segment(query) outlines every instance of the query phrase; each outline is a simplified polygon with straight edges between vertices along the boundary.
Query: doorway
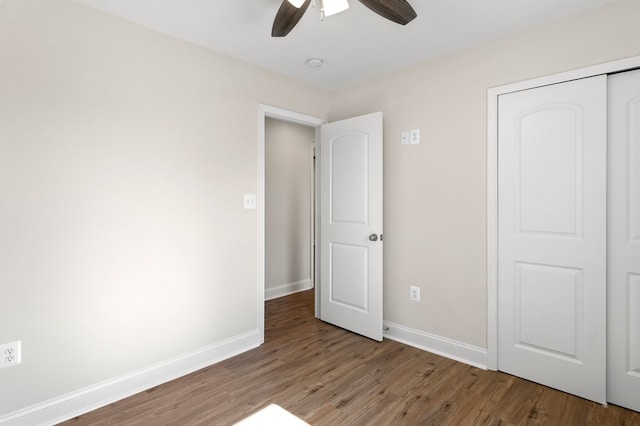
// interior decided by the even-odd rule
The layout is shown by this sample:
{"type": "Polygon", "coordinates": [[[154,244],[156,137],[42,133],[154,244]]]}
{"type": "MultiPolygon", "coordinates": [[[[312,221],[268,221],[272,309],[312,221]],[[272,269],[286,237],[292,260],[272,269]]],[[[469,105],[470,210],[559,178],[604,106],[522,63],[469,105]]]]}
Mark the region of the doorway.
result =
{"type": "MultiPolygon", "coordinates": [[[[267,173],[266,152],[267,136],[266,132],[267,120],[277,120],[284,123],[292,124],[314,129],[314,141],[318,140],[320,126],[328,121],[323,119],[267,105],[260,105],[259,134],[259,181],[258,190],[259,234],[259,272],[258,322],[261,338],[261,343],[264,343],[265,316],[265,301],[267,296],[266,287],[266,252],[267,248],[266,233],[266,181],[267,173]]],[[[318,243],[320,235],[317,231],[319,224],[317,215],[313,214],[313,223],[311,227],[318,243]]],[[[315,285],[315,316],[319,318],[319,286],[315,285]]],[[[318,206],[317,199],[317,184],[314,190],[313,211],[317,210],[318,206]]],[[[314,271],[313,282],[319,283],[320,271],[313,267],[314,271]]],[[[316,250],[312,264],[319,265],[319,254],[316,250]]]]}
{"type": "Polygon", "coordinates": [[[266,119],[273,118],[314,128],[317,142],[315,204],[315,241],[318,248],[315,252],[315,317],[378,341],[382,340],[383,321],[382,314],[383,297],[382,278],[383,252],[382,236],[383,194],[382,164],[383,152],[383,116],[380,111],[327,124],[323,120],[268,106],[261,106],[260,134],[259,191],[258,203],[259,213],[259,275],[258,322],[262,344],[264,341],[264,313],[266,264],[265,225],[265,173],[266,119]]]}
{"type": "Polygon", "coordinates": [[[314,263],[313,259],[314,245],[314,160],[315,132],[314,128],[267,117],[265,123],[265,247],[265,300],[269,300],[314,288],[314,263]]]}

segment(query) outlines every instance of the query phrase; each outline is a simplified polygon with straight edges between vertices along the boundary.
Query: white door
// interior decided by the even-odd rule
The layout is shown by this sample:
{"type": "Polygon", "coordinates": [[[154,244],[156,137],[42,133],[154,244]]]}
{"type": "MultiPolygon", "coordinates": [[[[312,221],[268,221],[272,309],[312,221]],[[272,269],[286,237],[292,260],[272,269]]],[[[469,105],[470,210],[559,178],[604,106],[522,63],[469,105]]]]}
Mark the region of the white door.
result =
{"type": "Polygon", "coordinates": [[[607,86],[606,75],[507,94],[499,97],[498,159],[499,189],[498,223],[499,265],[498,270],[499,370],[601,403],[606,403],[606,123],[607,86]]]}
{"type": "Polygon", "coordinates": [[[608,401],[640,412],[640,70],[612,75],[609,80],[609,223],[608,246],[609,255],[608,274],[608,311],[609,315],[608,332],[608,401]]]}
{"type": "Polygon", "coordinates": [[[382,341],[382,264],[383,252],[382,231],[383,227],[382,206],[382,112],[323,125],[321,129],[320,163],[321,171],[321,258],[320,292],[321,296],[320,319],[378,341],[382,341]]]}

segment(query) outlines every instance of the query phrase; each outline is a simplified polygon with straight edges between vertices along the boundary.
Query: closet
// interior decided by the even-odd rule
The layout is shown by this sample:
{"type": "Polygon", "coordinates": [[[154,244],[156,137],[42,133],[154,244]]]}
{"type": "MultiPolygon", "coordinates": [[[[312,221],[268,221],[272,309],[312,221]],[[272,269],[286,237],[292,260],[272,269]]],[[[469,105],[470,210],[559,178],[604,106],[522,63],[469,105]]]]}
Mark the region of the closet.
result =
{"type": "Polygon", "coordinates": [[[611,75],[599,75],[502,94],[497,99],[497,368],[502,371],[604,404],[608,401],[640,412],[640,69],[611,75]]]}

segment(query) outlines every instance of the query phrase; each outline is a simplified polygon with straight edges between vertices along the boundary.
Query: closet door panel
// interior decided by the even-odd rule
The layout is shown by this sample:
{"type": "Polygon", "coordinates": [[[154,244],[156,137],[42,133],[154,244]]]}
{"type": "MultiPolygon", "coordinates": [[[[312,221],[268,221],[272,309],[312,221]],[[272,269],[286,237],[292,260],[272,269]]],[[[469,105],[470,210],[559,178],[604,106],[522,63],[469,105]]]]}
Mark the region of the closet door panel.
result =
{"type": "Polygon", "coordinates": [[[640,70],[617,74],[609,77],[609,127],[608,168],[609,172],[608,239],[608,369],[607,373],[608,401],[640,412],[640,70]]]}
{"type": "Polygon", "coordinates": [[[605,75],[502,95],[499,99],[498,159],[499,268],[498,272],[499,370],[602,403],[606,401],[606,101],[607,81],[605,75]]]}

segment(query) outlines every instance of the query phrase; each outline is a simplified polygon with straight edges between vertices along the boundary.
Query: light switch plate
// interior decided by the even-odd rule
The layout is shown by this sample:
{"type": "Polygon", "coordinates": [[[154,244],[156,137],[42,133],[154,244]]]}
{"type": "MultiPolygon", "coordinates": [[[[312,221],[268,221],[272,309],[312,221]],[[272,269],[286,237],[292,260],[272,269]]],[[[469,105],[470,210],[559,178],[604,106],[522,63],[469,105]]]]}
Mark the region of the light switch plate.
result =
{"type": "Polygon", "coordinates": [[[409,131],[403,131],[401,134],[401,144],[404,145],[408,145],[409,143],[410,134],[409,131]]]}
{"type": "Polygon", "coordinates": [[[244,209],[256,209],[256,195],[254,194],[244,194],[244,209]]]}
{"type": "Polygon", "coordinates": [[[412,129],[410,132],[410,143],[413,144],[419,144],[420,142],[420,130],[419,128],[417,129],[412,129]]]}

